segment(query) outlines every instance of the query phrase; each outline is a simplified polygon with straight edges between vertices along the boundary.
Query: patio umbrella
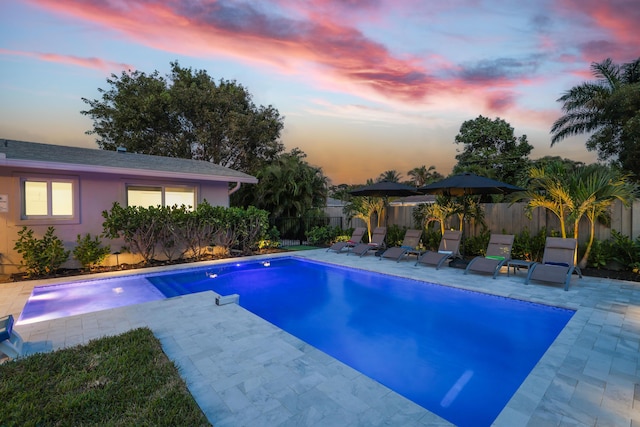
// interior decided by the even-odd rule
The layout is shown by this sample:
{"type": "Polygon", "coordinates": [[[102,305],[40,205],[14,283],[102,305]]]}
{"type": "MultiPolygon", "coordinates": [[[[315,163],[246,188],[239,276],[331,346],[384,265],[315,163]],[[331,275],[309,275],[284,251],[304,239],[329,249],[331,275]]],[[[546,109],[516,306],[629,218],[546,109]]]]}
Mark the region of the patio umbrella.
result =
{"type": "Polygon", "coordinates": [[[525,189],[485,177],[469,173],[464,173],[446,178],[440,181],[429,184],[419,188],[418,191],[424,194],[433,194],[453,196],[482,195],[485,194],[506,194],[518,191],[524,191],[525,189]]]}
{"type": "Polygon", "coordinates": [[[388,181],[381,181],[358,188],[349,192],[351,195],[358,196],[383,197],[403,197],[420,194],[415,187],[396,182],[388,181]]]}
{"type": "MultiPolygon", "coordinates": [[[[424,194],[431,194],[461,197],[462,196],[496,194],[506,194],[518,191],[525,191],[525,189],[509,184],[489,178],[470,173],[464,173],[455,175],[419,188],[418,191],[424,194]]],[[[467,208],[467,201],[465,197],[464,203],[463,218],[463,223],[466,218],[467,208]]]]}

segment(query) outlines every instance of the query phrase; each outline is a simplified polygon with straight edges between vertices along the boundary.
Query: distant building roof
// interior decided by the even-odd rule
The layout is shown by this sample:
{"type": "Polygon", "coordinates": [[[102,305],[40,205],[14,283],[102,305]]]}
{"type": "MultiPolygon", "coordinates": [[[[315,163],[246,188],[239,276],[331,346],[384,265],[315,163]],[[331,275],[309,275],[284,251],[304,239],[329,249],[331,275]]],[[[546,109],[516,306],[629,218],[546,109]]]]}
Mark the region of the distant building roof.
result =
{"type": "Polygon", "coordinates": [[[128,174],[153,177],[164,177],[213,181],[257,183],[257,179],[251,175],[205,161],[166,157],[141,154],[47,144],[0,139],[0,165],[40,168],[44,168],[52,170],[94,172],[123,175],[128,174]]]}
{"type": "Polygon", "coordinates": [[[392,206],[416,206],[420,204],[431,203],[435,203],[436,195],[416,195],[414,196],[409,196],[395,199],[389,203],[392,206]]]}

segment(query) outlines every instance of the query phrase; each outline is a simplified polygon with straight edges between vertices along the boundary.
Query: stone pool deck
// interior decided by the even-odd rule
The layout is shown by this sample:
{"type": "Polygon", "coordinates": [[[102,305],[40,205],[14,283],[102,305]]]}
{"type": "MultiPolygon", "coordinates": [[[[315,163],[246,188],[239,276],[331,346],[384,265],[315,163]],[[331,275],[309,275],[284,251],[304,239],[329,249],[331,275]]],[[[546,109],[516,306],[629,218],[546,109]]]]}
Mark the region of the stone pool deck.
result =
{"type": "MultiPolygon", "coordinates": [[[[15,327],[25,339],[25,354],[81,344],[98,337],[117,334],[136,327],[148,326],[160,340],[167,355],[176,363],[192,394],[211,422],[217,426],[376,426],[443,426],[449,423],[392,391],[236,305],[215,306],[215,294],[208,292],[15,327]]],[[[437,270],[407,262],[381,261],[371,255],[362,258],[315,250],[295,252],[296,256],[499,295],[575,309],[576,313],[494,422],[496,426],[640,426],[640,283],[574,276],[568,293],[560,287],[537,283],[524,286],[524,271],[510,277],[502,272],[496,280],[480,275],[464,275],[462,270],[447,267],[437,270]]],[[[71,279],[0,284],[0,315],[12,313],[17,318],[34,286],[78,280],[71,279]]],[[[129,271],[103,274],[108,277],[133,273],[129,271]]],[[[191,264],[168,268],[172,269],[193,268],[191,264]]],[[[254,258],[275,258],[269,255],[254,258]]]]}

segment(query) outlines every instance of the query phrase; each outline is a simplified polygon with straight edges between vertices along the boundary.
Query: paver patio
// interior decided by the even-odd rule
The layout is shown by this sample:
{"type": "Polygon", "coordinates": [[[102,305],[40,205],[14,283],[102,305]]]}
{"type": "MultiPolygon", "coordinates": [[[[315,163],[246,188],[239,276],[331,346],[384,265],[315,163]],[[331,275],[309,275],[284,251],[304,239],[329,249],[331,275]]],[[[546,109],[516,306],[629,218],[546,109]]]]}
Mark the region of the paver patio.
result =
{"type": "MultiPolygon", "coordinates": [[[[15,327],[25,339],[25,352],[47,351],[83,343],[100,336],[117,334],[136,327],[149,326],[160,340],[167,355],[175,361],[192,394],[207,416],[217,426],[262,425],[266,426],[309,425],[335,426],[382,425],[450,425],[446,421],[236,305],[215,306],[215,293],[208,292],[15,327]]],[[[315,250],[296,252],[296,256],[499,295],[575,309],[576,313],[494,422],[495,426],[640,426],[640,284],[592,277],[574,278],[568,293],[558,286],[535,283],[525,286],[523,273],[509,277],[503,272],[494,281],[490,276],[464,275],[462,270],[446,267],[439,270],[406,262],[381,261],[371,255],[362,258],[315,250]]],[[[34,286],[80,279],[0,283],[0,315],[12,313],[17,318],[34,286]]],[[[194,264],[163,268],[191,268],[194,264]]],[[[106,275],[122,275],[130,272],[110,273],[106,275]]]]}

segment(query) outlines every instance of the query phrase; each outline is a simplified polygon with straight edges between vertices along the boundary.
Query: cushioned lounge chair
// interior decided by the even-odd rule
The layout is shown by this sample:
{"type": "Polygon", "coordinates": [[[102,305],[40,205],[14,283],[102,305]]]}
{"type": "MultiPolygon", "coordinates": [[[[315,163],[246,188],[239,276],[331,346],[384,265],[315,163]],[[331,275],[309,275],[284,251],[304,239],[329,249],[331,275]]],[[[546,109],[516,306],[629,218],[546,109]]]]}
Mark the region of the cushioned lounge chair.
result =
{"type": "Polygon", "coordinates": [[[500,270],[511,258],[511,254],[515,235],[491,234],[490,239],[485,256],[479,256],[472,259],[467,266],[464,273],[472,272],[493,274],[494,280],[500,270]]]}
{"type": "Polygon", "coordinates": [[[396,260],[398,263],[402,257],[410,253],[414,253],[419,256],[420,252],[416,249],[420,242],[420,239],[422,234],[422,230],[410,229],[406,231],[403,241],[401,245],[389,248],[381,255],[380,259],[384,258],[396,260]]]}
{"type": "Polygon", "coordinates": [[[12,315],[9,315],[4,317],[0,318],[0,354],[4,354],[10,358],[17,358],[22,352],[23,340],[21,336],[13,329],[14,319],[12,315]]]}
{"type": "Polygon", "coordinates": [[[372,250],[378,250],[384,247],[384,242],[386,235],[386,227],[377,227],[373,232],[370,243],[361,243],[353,247],[350,252],[351,253],[358,255],[361,257],[367,253],[372,250]]]}
{"type": "Polygon", "coordinates": [[[362,227],[357,227],[359,228],[355,228],[350,239],[347,241],[343,241],[337,242],[327,249],[327,252],[331,250],[338,252],[341,252],[344,248],[348,249],[353,247],[360,243],[363,237],[366,232],[366,228],[362,227]]]}
{"type": "Polygon", "coordinates": [[[462,235],[461,231],[446,230],[441,240],[438,251],[428,251],[418,258],[415,265],[422,264],[435,266],[437,270],[448,260],[452,259],[459,256],[459,249],[462,235]]]}
{"type": "Polygon", "coordinates": [[[549,237],[546,239],[542,262],[532,264],[529,269],[528,274],[525,280],[525,284],[528,284],[530,280],[535,280],[547,282],[564,284],[564,290],[568,291],[569,286],[573,272],[576,271],[581,279],[582,273],[575,263],[577,248],[577,240],[572,238],[565,238],[549,237]]]}

